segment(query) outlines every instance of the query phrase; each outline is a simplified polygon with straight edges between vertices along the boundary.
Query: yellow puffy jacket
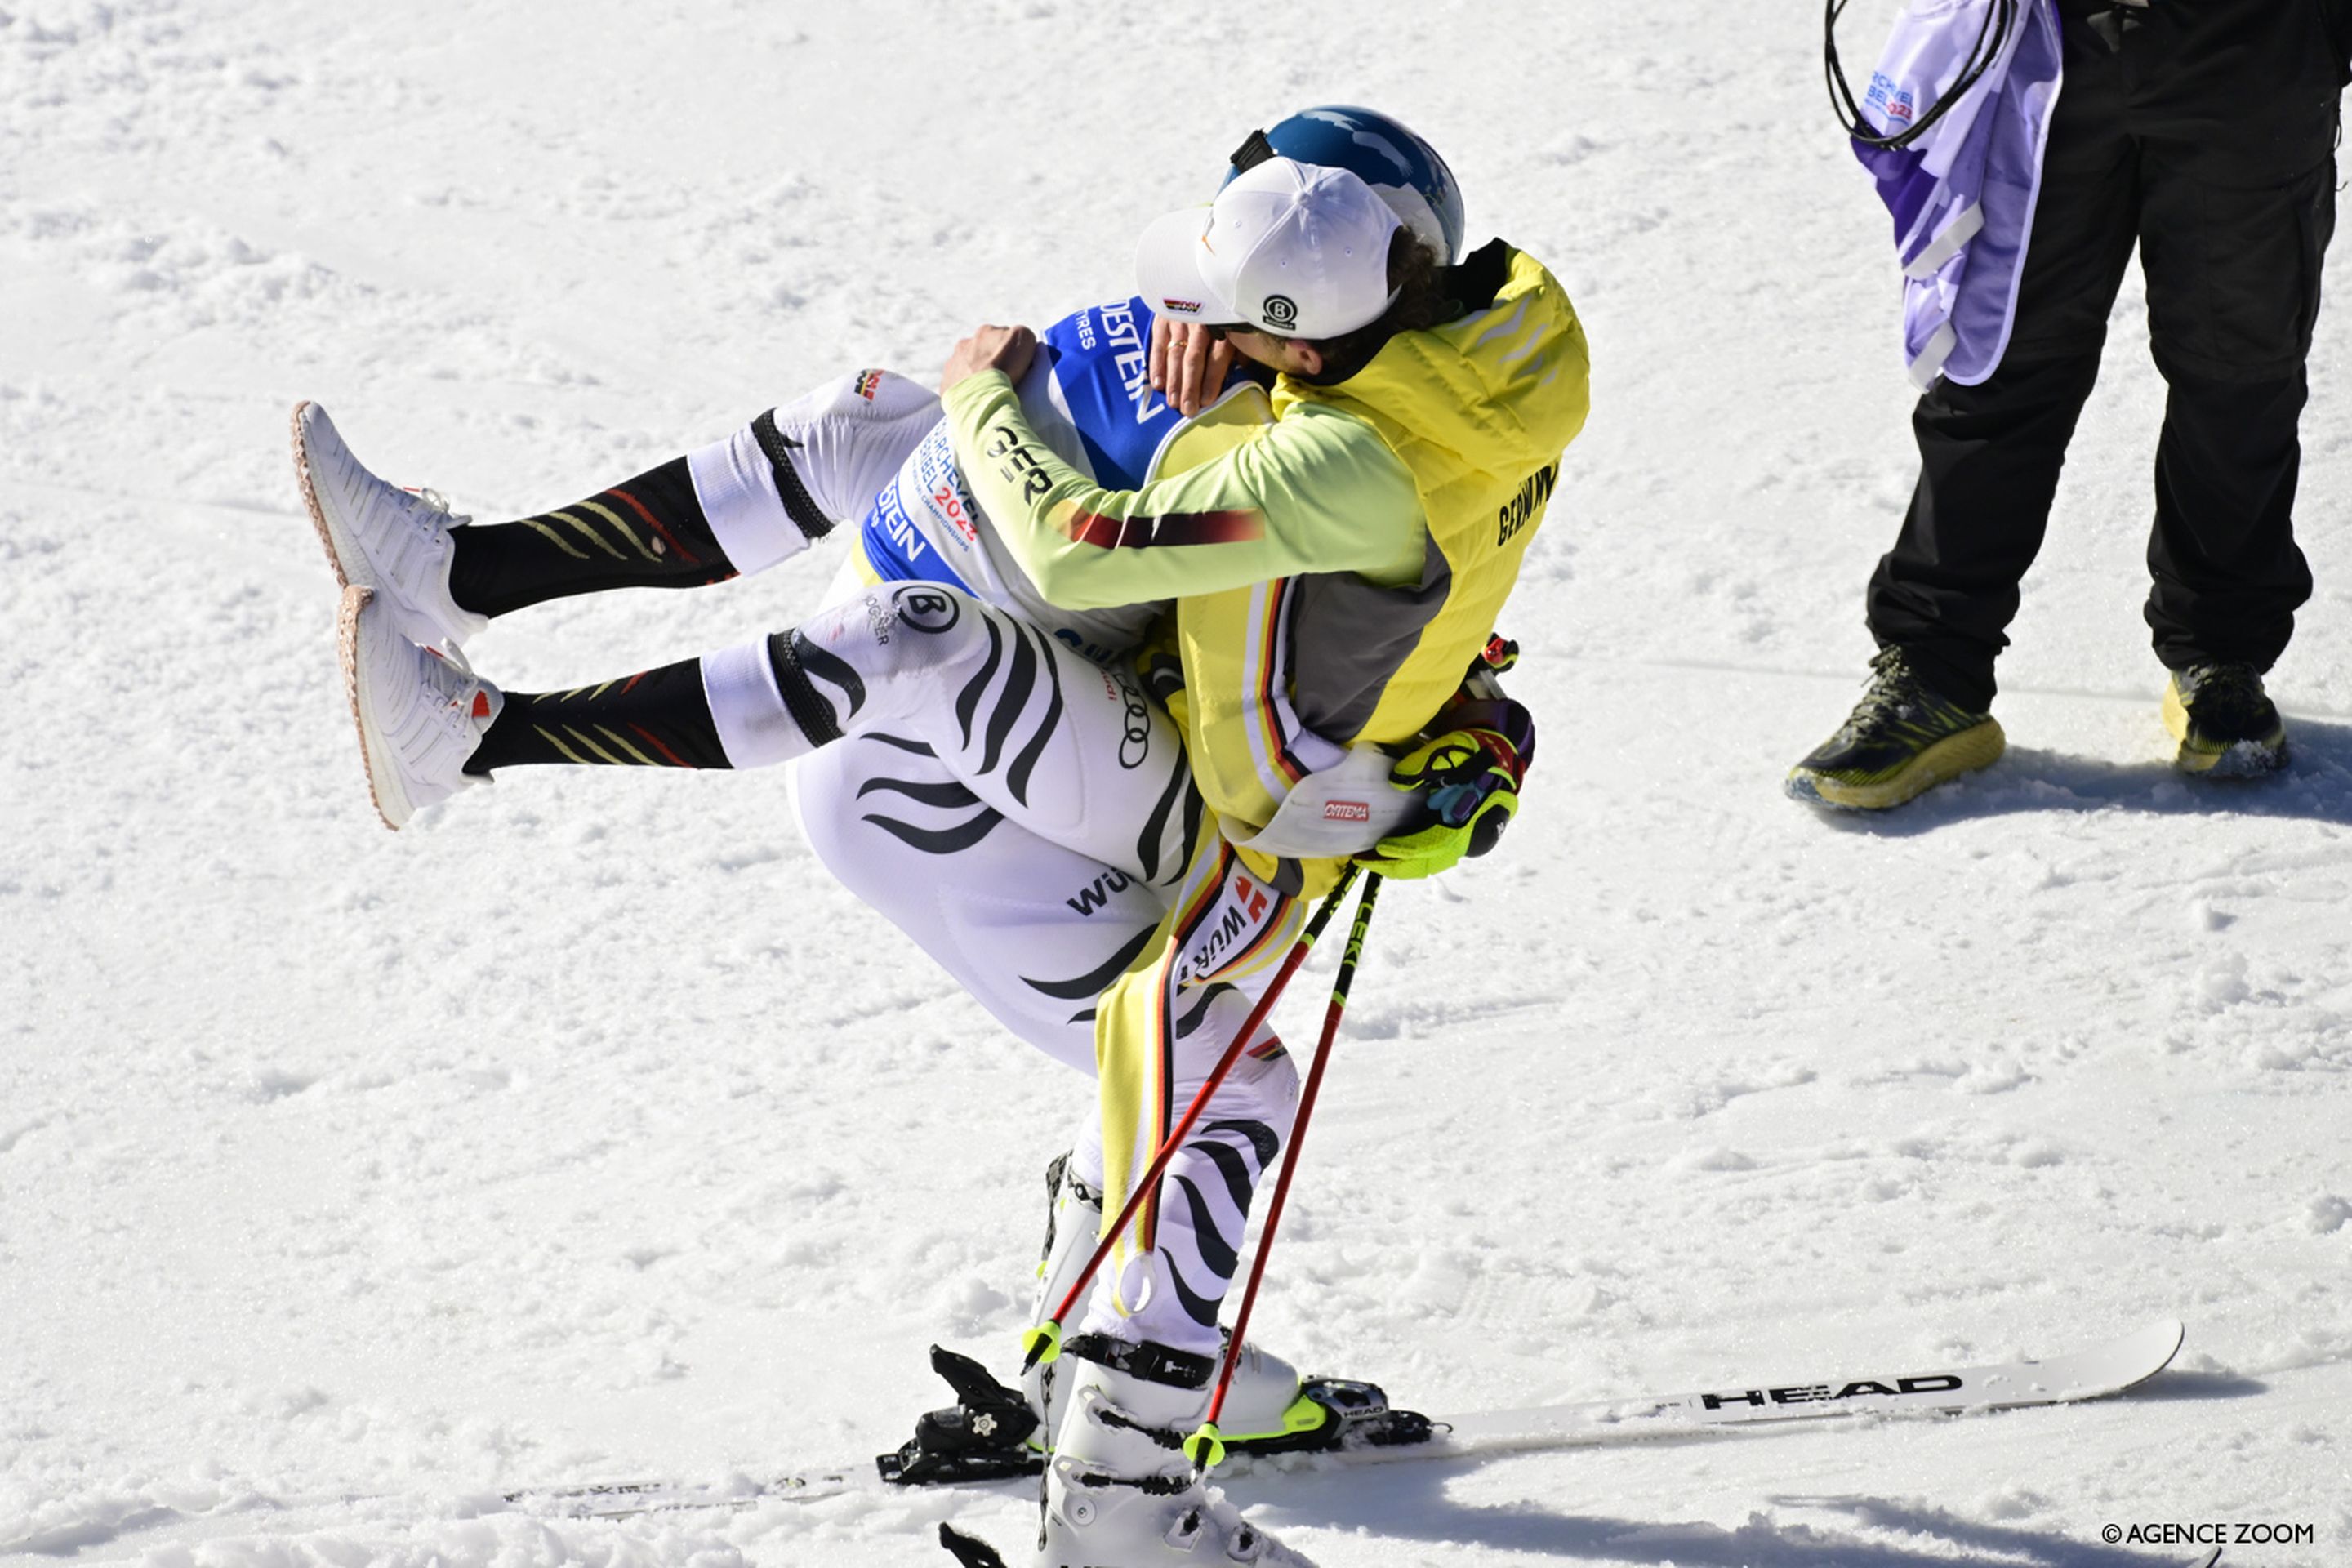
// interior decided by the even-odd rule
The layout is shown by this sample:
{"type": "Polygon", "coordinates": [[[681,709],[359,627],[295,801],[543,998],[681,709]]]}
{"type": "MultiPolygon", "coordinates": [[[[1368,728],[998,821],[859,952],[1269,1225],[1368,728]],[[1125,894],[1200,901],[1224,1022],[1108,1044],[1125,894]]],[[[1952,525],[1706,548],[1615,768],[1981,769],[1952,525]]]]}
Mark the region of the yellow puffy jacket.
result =
{"type": "MultiPolygon", "coordinates": [[[[1581,428],[1589,408],[1589,355],[1582,328],[1562,287],[1538,261],[1496,240],[1447,275],[1464,313],[1435,329],[1397,334],[1362,372],[1331,387],[1280,377],[1274,391],[1275,426],[1220,458],[1131,491],[1105,490],[1056,458],[1027,426],[1007,379],[993,374],[966,378],[945,399],[959,460],[981,506],[1045,598],[1077,608],[1174,598],[1182,690],[1169,705],[1185,729],[1196,782],[1206,804],[1237,840],[1264,826],[1296,778],[1337,758],[1332,743],[1402,744],[1433,717],[1492,630],[1553,489],[1560,451],[1581,428]]],[[[1324,878],[1293,863],[1258,868],[1285,891],[1308,891],[1324,878]]]]}
{"type": "MultiPolygon", "coordinates": [[[[1383,584],[1354,573],[1305,573],[1274,583],[1180,599],[1176,630],[1185,684],[1181,705],[1194,774],[1205,800],[1241,836],[1265,822],[1296,777],[1326,759],[1300,755],[1317,735],[1342,746],[1360,741],[1402,747],[1420,732],[1453,692],[1493,630],[1554,488],[1561,450],[1583,426],[1589,406],[1589,355],[1584,333],[1564,290],[1541,265],[1496,243],[1465,264],[1464,274],[1488,268],[1501,279],[1482,306],[1434,330],[1400,334],[1360,374],[1333,387],[1280,380],[1274,397],[1278,416],[1307,404],[1344,413],[1370,426],[1410,472],[1418,503],[1423,569],[1413,582],[1383,584]]],[[[1288,890],[1315,891],[1335,870],[1260,867],[1288,890]]]]}

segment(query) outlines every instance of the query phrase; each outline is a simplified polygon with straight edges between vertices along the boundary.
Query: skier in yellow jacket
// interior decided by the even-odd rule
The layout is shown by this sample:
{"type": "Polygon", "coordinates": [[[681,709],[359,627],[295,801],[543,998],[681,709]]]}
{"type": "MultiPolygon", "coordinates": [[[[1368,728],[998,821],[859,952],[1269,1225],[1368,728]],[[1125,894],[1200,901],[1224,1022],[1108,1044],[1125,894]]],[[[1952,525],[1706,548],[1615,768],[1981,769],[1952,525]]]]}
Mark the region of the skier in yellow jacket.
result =
{"type": "MultiPolygon", "coordinates": [[[[733,767],[790,760],[860,732],[956,771],[985,810],[1033,832],[1067,831],[1113,875],[1181,867],[1151,890],[1169,914],[1130,944],[1130,961],[1093,1014],[1104,1184],[1122,1191],[1243,1016],[1302,917],[1299,905],[1439,782],[1473,800],[1467,817],[1388,837],[1376,855],[1394,870],[1441,868],[1508,816],[1528,737],[1507,723],[1457,725],[1440,716],[1487,638],[1586,407],[1586,347],[1564,292],[1539,265],[1498,242],[1449,268],[1354,174],[1266,157],[1230,183],[1214,207],[1171,218],[1147,238],[1145,306],[1208,327],[1274,374],[1269,425],[1191,472],[1109,489],[1015,391],[1034,341],[1022,331],[984,331],[950,359],[945,409],[957,479],[1038,597],[1070,613],[1173,599],[1173,620],[1147,667],[1165,707],[1142,715],[1140,748],[1164,757],[1179,732],[1193,772],[1151,796],[1118,776],[1137,726],[1124,670],[1105,663],[1098,703],[1087,676],[1061,674],[1068,627],[1044,637],[933,578],[892,588],[868,531],[866,583],[820,616],[743,648],[571,693],[506,693],[405,640],[394,608],[453,640],[479,624],[421,613],[432,592],[394,594],[387,573],[346,596],[346,661],[373,785],[407,812],[512,763],[646,762],[733,767]],[[575,735],[636,736],[645,745],[566,746],[575,735]]],[[[1297,1075],[1269,1032],[1181,1152],[1067,1346],[1078,1369],[1049,1486],[1048,1549],[1106,1563],[1151,1560],[1151,1543],[1209,1532],[1231,1552],[1296,1561],[1243,1522],[1150,1436],[1198,1414],[1249,1198],[1287,1133],[1297,1075]]],[[[608,493],[603,511],[709,525],[688,537],[702,581],[771,557],[752,538],[844,510],[824,477],[829,433],[882,418],[894,385],[858,378],[850,425],[774,417],[691,459],[673,510],[650,480],[608,493]]],[[[457,581],[446,562],[424,575],[444,598],[457,581]]],[[[363,510],[396,507],[362,474],[363,510]]],[[[310,433],[306,475],[333,450],[310,433]]]]}
{"type": "MultiPolygon", "coordinates": [[[[1142,242],[1143,299],[1156,312],[1216,328],[1237,353],[1276,371],[1274,428],[1220,459],[1133,491],[1107,491],[1057,458],[1030,426],[1013,391],[1034,342],[1021,330],[986,329],[960,346],[946,370],[946,416],[973,494],[1042,595],[1072,607],[1175,599],[1171,708],[1216,830],[1203,832],[1171,912],[1097,1007],[1106,1208],[1117,1210],[1134,1172],[1150,1160],[1304,919],[1303,904],[1334,881],[1343,859],[1299,852],[1343,798],[1318,790],[1316,816],[1284,832],[1280,819],[1302,779],[1342,776],[1359,756],[1377,771],[1433,728],[1487,640],[1589,403],[1587,346],[1566,295],[1542,266],[1498,241],[1442,272],[1353,174],[1272,157],[1231,181],[1212,208],[1165,218],[1142,242]]],[[[1250,1192],[1289,1129],[1261,1083],[1244,1091],[1258,1114],[1238,1138],[1229,1111],[1189,1140],[1111,1255],[1068,1352],[1084,1361],[1055,1440],[1040,1561],[1150,1562],[1171,1521],[1221,1531],[1229,1549],[1297,1560],[1211,1499],[1205,1515],[1181,1454],[1164,1440],[1200,1417],[1218,1344],[1217,1308],[1234,1268],[1250,1192]]],[[[1437,764],[1492,763],[1505,813],[1525,738],[1473,728],[1394,764],[1400,786],[1437,764]]],[[[1466,823],[1423,843],[1447,864],[1474,829],[1466,823]]],[[[1392,838],[1381,847],[1391,863],[1416,853],[1392,838]]]]}

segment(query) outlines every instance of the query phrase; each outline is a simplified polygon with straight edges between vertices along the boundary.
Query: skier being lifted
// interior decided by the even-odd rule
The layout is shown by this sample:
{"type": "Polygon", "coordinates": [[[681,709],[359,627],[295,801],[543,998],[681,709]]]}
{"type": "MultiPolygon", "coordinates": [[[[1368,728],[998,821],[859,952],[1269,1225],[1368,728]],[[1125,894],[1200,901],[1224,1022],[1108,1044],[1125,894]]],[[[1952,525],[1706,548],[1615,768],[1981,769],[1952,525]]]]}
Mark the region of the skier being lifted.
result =
{"type": "MultiPolygon", "coordinates": [[[[1100,1075],[1098,1103],[1062,1173],[1042,1305],[1155,1151],[1322,893],[1354,853],[1391,872],[1429,874],[1490,843],[1513,809],[1532,731],[1510,704],[1454,705],[1510,588],[1587,402],[1585,340],[1562,290],[1539,265],[1497,240],[1454,266],[1460,209],[1441,160],[1400,127],[1355,111],[1310,111],[1247,143],[1215,205],[1163,218],[1143,239],[1141,298],[1068,317],[1038,342],[1023,330],[982,329],[949,360],[943,405],[899,377],[862,372],[572,509],[464,530],[360,468],[313,405],[297,411],[298,456],[315,517],[345,582],[344,657],[372,788],[391,825],[506,766],[540,763],[744,767],[797,759],[803,821],[821,856],[1026,1038],[1100,1075]],[[570,692],[505,693],[429,645],[457,645],[497,615],[562,595],[627,585],[692,585],[764,568],[851,521],[862,546],[816,616],[748,645],[570,692]],[[1191,365],[1212,335],[1269,374],[1226,388],[1195,415],[1130,395],[1119,362],[1147,329],[1191,365]],[[1359,174],[1368,124],[1410,176],[1359,174]],[[1445,822],[1417,809],[1442,785],[1475,805],[1445,822]]],[[[1097,1282],[1059,1387],[1032,1389],[1054,1439],[1039,1562],[1302,1561],[1240,1520],[1169,1439],[1202,1415],[1250,1196],[1288,1131],[1298,1078],[1268,1030],[1179,1152],[1097,1282]]],[[[1267,1356],[1244,1363],[1225,1426],[1290,1425],[1297,1375],[1267,1356]]]]}

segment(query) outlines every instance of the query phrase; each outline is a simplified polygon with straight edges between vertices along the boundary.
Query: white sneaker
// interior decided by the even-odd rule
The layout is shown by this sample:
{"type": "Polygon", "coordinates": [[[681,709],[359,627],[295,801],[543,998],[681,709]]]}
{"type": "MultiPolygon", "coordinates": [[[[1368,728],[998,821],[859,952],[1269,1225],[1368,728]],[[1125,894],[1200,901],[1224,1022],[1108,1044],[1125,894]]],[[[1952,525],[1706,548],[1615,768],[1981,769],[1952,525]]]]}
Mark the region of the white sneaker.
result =
{"type": "Polygon", "coordinates": [[[459,654],[444,655],[412,642],[396,628],[388,607],[364,586],[345,589],[340,615],[340,650],[346,689],[358,727],[373,798],[387,827],[400,829],[415,813],[483,780],[462,770],[504,705],[499,689],[476,676],[459,654]]]}
{"type": "Polygon", "coordinates": [[[1081,1363],[1070,1373],[1070,1403],[1047,1472],[1036,1568],[1149,1568],[1159,1563],[1197,1568],[1230,1563],[1264,1568],[1312,1568],[1311,1562],[1250,1523],[1195,1471],[1181,1448],[1184,1438],[1204,1417],[1209,1391],[1152,1383],[1097,1363],[1081,1363]]]}
{"type": "MultiPolygon", "coordinates": [[[[1239,1447],[1296,1437],[1330,1420],[1329,1413],[1303,1396],[1296,1366],[1246,1341],[1237,1361],[1218,1424],[1229,1445],[1239,1447]]],[[[1068,1172],[1065,1155],[1049,1167],[1049,1231],[1031,1321],[1043,1322],[1066,1294],[1100,1236],[1104,1215],[1101,1194],[1068,1172]]],[[[1033,1442],[1043,1448],[1059,1428],[1065,1411],[1064,1391],[1080,1363],[1057,1357],[1029,1368],[1023,1376],[1023,1393],[1041,1419],[1033,1442]]],[[[1083,1298],[1074,1318],[1085,1315],[1083,1298]]]]}
{"type": "Polygon", "coordinates": [[[488,618],[459,607],[450,594],[451,524],[471,520],[450,517],[446,503],[434,491],[412,492],[389,484],[366,469],[345,446],[322,407],[306,401],[295,406],[292,424],[294,462],[306,505],[342,585],[373,590],[396,631],[415,644],[456,646],[487,627],[488,618]]]}

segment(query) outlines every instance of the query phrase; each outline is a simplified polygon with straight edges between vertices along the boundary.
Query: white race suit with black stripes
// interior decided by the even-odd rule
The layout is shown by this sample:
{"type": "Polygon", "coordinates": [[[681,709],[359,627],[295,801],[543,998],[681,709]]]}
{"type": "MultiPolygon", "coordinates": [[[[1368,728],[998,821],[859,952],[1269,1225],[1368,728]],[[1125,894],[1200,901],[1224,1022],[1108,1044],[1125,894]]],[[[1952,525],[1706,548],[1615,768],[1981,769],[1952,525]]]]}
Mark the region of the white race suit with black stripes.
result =
{"type": "MultiPolygon", "coordinates": [[[[841,881],[907,932],[1012,1031],[1073,1067],[1095,1068],[1095,999],[1142,951],[1171,908],[1185,904],[1196,952],[1180,955],[1162,1073],[1176,1104],[1186,1103],[1246,1016],[1301,921],[1295,902],[1263,887],[1220,843],[1200,844],[1202,812],[1177,728],[1132,668],[1164,605],[1072,613],[1044,603],[971,503],[931,394],[888,373],[862,372],[774,410],[766,443],[751,429],[690,458],[698,494],[731,562],[747,573],[782,560],[835,521],[856,524],[856,551],[817,612],[791,631],[704,658],[704,682],[723,745],[737,766],[795,759],[794,798],[808,841],[841,881]],[[790,471],[780,482],[772,446],[782,445],[790,471]]],[[[1154,1247],[1091,1307],[1083,1329],[1213,1354],[1218,1307],[1233,1274],[1251,1194],[1287,1133],[1298,1087],[1297,1071],[1270,1029],[1262,1031],[1164,1179],[1154,1247]]],[[[1263,391],[1244,381],[1190,420],[1149,389],[1142,373],[1150,317],[1133,300],[1079,312],[1047,331],[1020,395],[1032,420],[1065,459],[1119,489],[1201,463],[1253,437],[1272,419],[1263,391]]],[[[1072,1173],[1097,1191],[1104,1185],[1102,1113],[1090,1093],[1075,1132],[1072,1173]]]]}

